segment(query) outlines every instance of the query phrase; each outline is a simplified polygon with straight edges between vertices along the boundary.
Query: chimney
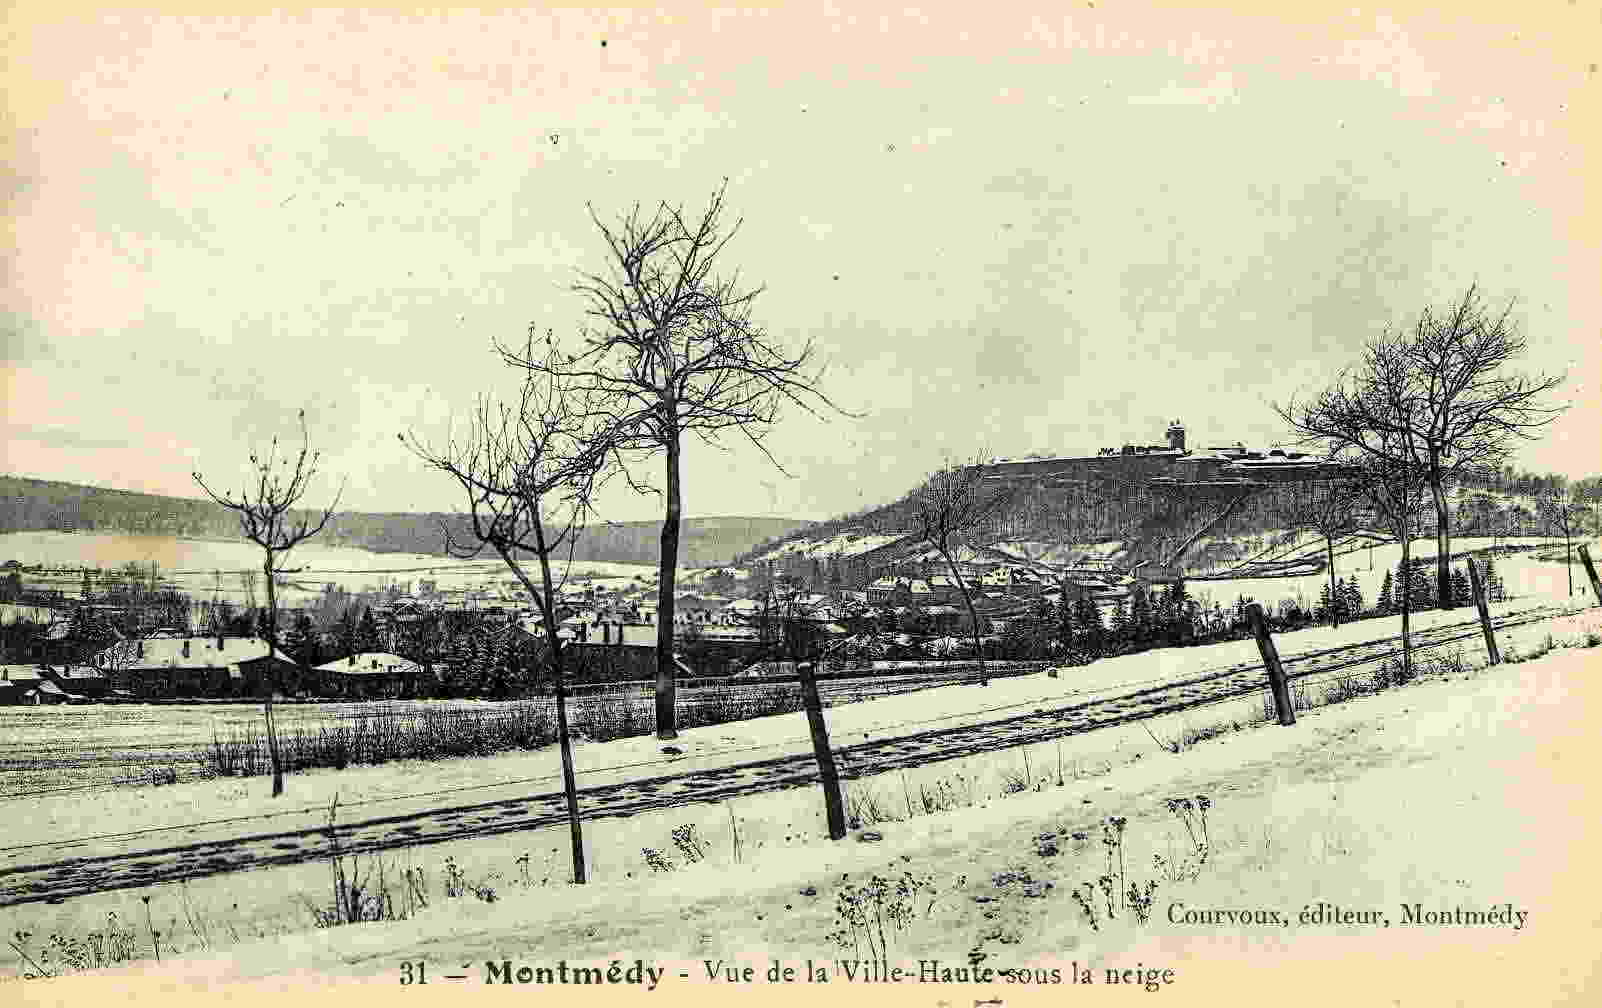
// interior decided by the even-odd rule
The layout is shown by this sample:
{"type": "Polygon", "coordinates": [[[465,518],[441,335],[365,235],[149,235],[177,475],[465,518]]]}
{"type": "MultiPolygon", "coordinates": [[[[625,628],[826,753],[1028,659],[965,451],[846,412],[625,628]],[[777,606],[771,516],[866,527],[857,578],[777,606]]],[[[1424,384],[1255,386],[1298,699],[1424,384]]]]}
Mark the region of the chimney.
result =
{"type": "Polygon", "coordinates": [[[1185,450],[1185,429],[1176,418],[1166,431],[1169,448],[1176,450],[1185,450]]]}

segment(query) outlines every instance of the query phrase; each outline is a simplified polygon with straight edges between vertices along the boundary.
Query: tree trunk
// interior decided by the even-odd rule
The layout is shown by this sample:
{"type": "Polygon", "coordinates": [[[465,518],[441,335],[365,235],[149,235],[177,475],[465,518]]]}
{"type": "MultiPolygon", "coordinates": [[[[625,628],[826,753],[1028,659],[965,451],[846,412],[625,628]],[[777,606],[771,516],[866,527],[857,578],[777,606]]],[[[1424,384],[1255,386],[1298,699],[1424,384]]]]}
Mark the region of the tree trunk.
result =
{"type": "Polygon", "coordinates": [[[563,659],[555,616],[553,581],[540,517],[537,510],[534,515],[536,539],[544,592],[537,592],[519,563],[515,561],[509,551],[497,545],[497,550],[509,568],[535,599],[540,610],[550,652],[550,661],[557,712],[557,725],[564,791],[569,819],[571,855],[575,884],[586,883],[586,866],[567,713],[563,659]]]}
{"type": "Polygon", "coordinates": [[[1456,601],[1451,587],[1450,568],[1451,553],[1450,544],[1449,509],[1443,484],[1432,481],[1431,488],[1437,520],[1436,542],[1437,550],[1436,570],[1438,607],[1442,609],[1454,608],[1456,601]]]}
{"type": "Polygon", "coordinates": [[[268,607],[267,617],[263,626],[264,636],[269,648],[266,658],[264,676],[266,685],[264,711],[272,775],[272,797],[279,797],[284,791],[282,766],[273,713],[273,696],[277,683],[275,657],[277,616],[272,554],[269,549],[264,566],[268,607]]]}
{"type": "Polygon", "coordinates": [[[973,604],[970,591],[960,573],[948,549],[942,546],[938,549],[942,557],[946,562],[961,592],[970,616],[973,638],[975,646],[975,660],[979,662],[981,673],[983,669],[983,660],[980,639],[980,630],[976,610],[973,604]]]}
{"type": "Polygon", "coordinates": [[[1402,588],[1401,609],[1402,675],[1403,680],[1411,678],[1410,632],[1411,593],[1410,532],[1405,521],[1401,525],[1402,567],[1404,573],[1404,584],[1402,588]]]}
{"type": "Polygon", "coordinates": [[[1573,578],[1573,559],[1571,545],[1570,529],[1566,519],[1564,528],[1565,542],[1565,566],[1568,582],[1568,596],[1572,597],[1574,593],[1573,578]]]}
{"type": "Polygon", "coordinates": [[[1336,583],[1333,547],[1332,539],[1326,536],[1326,545],[1327,561],[1329,572],[1332,627],[1338,628],[1340,624],[1340,617],[1341,601],[1336,583]]]}
{"type": "Polygon", "coordinates": [[[655,717],[658,740],[671,740],[677,738],[676,723],[674,644],[674,597],[681,519],[680,447],[676,435],[667,441],[666,460],[666,500],[660,550],[657,649],[657,674],[655,694],[655,717]]]}

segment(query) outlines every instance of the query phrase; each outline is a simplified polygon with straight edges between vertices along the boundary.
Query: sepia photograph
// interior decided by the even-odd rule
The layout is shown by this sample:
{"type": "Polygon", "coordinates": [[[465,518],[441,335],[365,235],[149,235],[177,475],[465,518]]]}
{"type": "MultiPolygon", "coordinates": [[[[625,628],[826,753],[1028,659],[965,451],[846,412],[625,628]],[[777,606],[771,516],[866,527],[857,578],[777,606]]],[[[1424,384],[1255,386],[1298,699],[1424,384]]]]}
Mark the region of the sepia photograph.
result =
{"type": "Polygon", "coordinates": [[[1086,0],[1027,4],[350,8],[17,1],[4,16],[6,219],[0,479],[0,1005],[566,1003],[1014,1007],[1071,1003],[1577,1005],[1602,1000],[1602,184],[1602,3],[1582,0],[1507,6],[1086,0]]]}

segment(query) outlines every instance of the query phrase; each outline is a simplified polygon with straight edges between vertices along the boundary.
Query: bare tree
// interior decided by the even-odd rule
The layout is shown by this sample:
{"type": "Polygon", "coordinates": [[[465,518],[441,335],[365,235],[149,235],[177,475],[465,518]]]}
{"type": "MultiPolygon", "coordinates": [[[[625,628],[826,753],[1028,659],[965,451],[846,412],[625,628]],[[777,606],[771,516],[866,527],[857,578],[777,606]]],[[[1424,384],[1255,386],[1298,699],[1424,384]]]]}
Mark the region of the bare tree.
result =
{"type": "Polygon", "coordinates": [[[585,300],[588,322],[575,348],[554,347],[547,332],[549,352],[536,358],[501,349],[506,361],[553,380],[558,387],[582,395],[612,454],[636,490],[660,495],[664,503],[659,579],[656,706],[657,738],[676,738],[673,644],[675,588],[682,516],[683,440],[689,434],[721,449],[721,437],[736,431],[783,471],[763,443],[783,406],[794,405],[817,417],[823,409],[842,412],[817,389],[822,376],[811,340],[793,351],[772,338],[753,320],[752,308],[761,288],[742,288],[737,275],[724,278],[712,272],[740,224],[724,225],[724,187],[719,188],[698,220],[663,202],[647,217],[638,205],[615,224],[605,224],[591,207],[590,213],[608,248],[608,271],[586,275],[573,289],[585,300]],[[629,467],[657,454],[663,455],[665,485],[659,488],[636,480],[629,467]]]}
{"type": "MultiPolygon", "coordinates": [[[[1417,434],[1422,396],[1406,354],[1405,339],[1389,333],[1367,344],[1362,363],[1339,376],[1334,384],[1310,401],[1275,406],[1277,413],[1306,441],[1329,445],[1332,459],[1347,459],[1359,468],[1364,495],[1401,545],[1401,565],[1404,573],[1410,571],[1413,527],[1429,477],[1421,463],[1417,434]]],[[[1410,593],[1405,584],[1400,587],[1403,676],[1411,676],[1410,593]]]]}
{"type": "Polygon", "coordinates": [[[1562,383],[1563,376],[1505,374],[1503,369],[1523,355],[1528,343],[1511,319],[1512,301],[1499,314],[1488,310],[1473,285],[1455,305],[1443,312],[1426,309],[1415,324],[1413,334],[1404,344],[1404,357],[1418,392],[1418,408],[1412,421],[1414,438],[1435,510],[1437,548],[1436,571],[1439,606],[1446,609],[1455,605],[1450,579],[1450,511],[1446,489],[1467,474],[1492,470],[1502,465],[1516,441],[1531,438],[1567,408],[1545,406],[1544,397],[1562,383]]]}
{"type": "Polygon", "coordinates": [[[985,534],[1003,514],[1012,496],[1010,489],[986,478],[986,466],[977,461],[964,465],[948,465],[930,475],[913,497],[916,533],[937,552],[949,569],[965,602],[971,621],[976,660],[981,660],[980,626],[971,591],[955,559],[954,552],[961,547],[977,547],[985,538],[985,534]]]}
{"type": "Polygon", "coordinates": [[[1339,627],[1342,607],[1336,574],[1334,542],[1357,531],[1357,509],[1366,497],[1362,480],[1337,478],[1318,480],[1296,487],[1293,491],[1290,518],[1295,527],[1316,533],[1324,542],[1329,581],[1332,625],[1339,627]]]}
{"type": "Polygon", "coordinates": [[[1567,575],[1568,595],[1572,596],[1574,592],[1573,579],[1571,537],[1574,531],[1577,503],[1565,492],[1559,491],[1543,496],[1538,502],[1539,513],[1548,530],[1562,535],[1565,543],[1565,566],[1567,575]]]}
{"type": "Polygon", "coordinates": [[[473,558],[487,548],[496,553],[536,603],[545,633],[557,710],[558,733],[570,827],[574,881],[587,881],[567,714],[563,650],[557,623],[557,580],[552,571],[552,558],[571,551],[590,514],[594,492],[608,472],[608,444],[596,434],[591,400],[584,394],[567,391],[554,379],[554,350],[536,360],[531,344],[522,359],[540,365],[526,368],[517,400],[509,403],[480,399],[463,439],[450,438],[441,450],[428,449],[414,434],[399,437],[427,466],[454,478],[468,498],[471,542],[459,542],[445,526],[447,552],[459,558],[473,558]],[[538,584],[525,568],[522,557],[530,554],[538,561],[538,584]]]}
{"type": "Polygon", "coordinates": [[[302,445],[297,455],[279,458],[278,438],[274,437],[265,458],[254,452],[249,456],[251,476],[237,495],[215,492],[197,471],[191,475],[210,499],[237,514],[243,536],[264,550],[262,572],[266,586],[267,613],[259,628],[267,647],[264,712],[273,779],[272,794],[275,798],[283,793],[282,765],[274,723],[272,701],[277,682],[277,602],[275,589],[276,575],[295,572],[279,566],[282,559],[297,545],[322,532],[337,506],[344,485],[323,511],[296,511],[318,471],[320,452],[310,452],[304,409],[298,414],[302,445]]]}

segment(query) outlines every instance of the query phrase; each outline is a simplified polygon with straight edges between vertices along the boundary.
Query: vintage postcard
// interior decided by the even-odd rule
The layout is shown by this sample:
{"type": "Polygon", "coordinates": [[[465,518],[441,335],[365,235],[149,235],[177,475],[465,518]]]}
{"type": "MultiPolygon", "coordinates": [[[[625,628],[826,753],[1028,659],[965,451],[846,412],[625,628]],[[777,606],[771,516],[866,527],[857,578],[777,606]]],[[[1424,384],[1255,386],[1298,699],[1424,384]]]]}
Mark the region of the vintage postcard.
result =
{"type": "Polygon", "coordinates": [[[1018,4],[410,8],[28,3],[6,13],[6,248],[0,565],[0,1004],[833,1004],[967,1008],[1088,1003],[1522,1005],[1597,1003],[1602,695],[1602,229],[1597,200],[1602,9],[1592,0],[1514,6],[1105,0],[1018,4]]]}

